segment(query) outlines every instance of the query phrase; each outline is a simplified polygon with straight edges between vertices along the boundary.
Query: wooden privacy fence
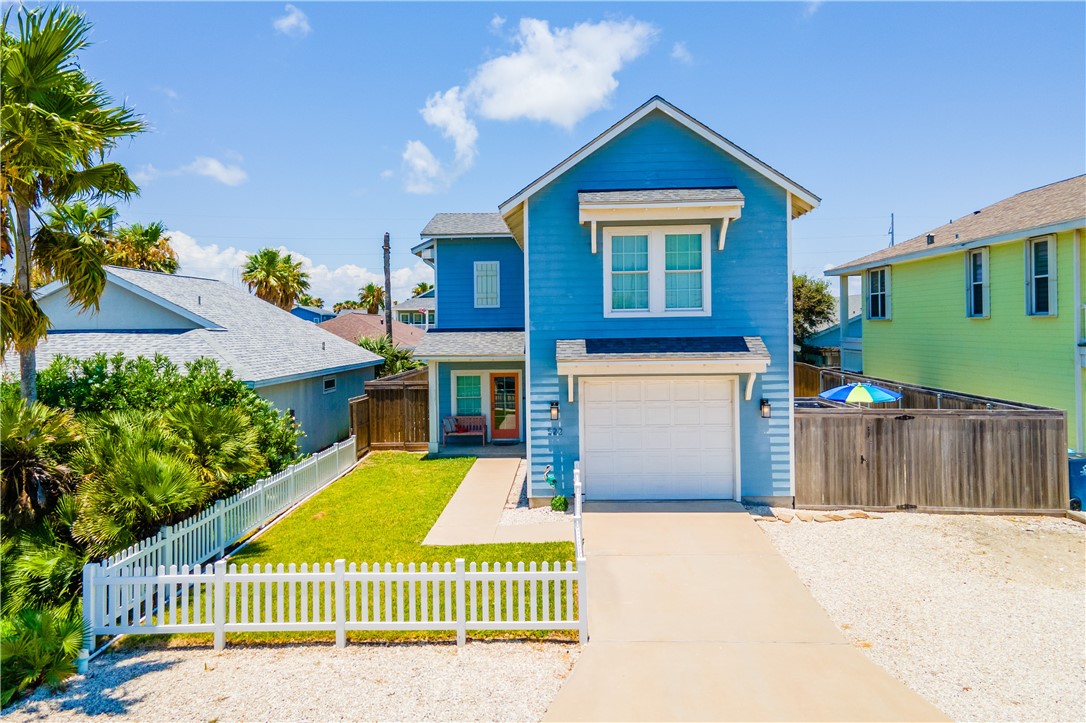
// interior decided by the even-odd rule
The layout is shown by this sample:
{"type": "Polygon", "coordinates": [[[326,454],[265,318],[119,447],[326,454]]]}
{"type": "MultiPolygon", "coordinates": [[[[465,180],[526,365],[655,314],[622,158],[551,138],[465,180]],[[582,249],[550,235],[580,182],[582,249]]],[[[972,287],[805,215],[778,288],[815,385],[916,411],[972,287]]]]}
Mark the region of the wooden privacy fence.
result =
{"type": "Polygon", "coordinates": [[[151,569],[163,566],[196,564],[221,556],[227,548],[281,514],[298,502],[332,482],[354,466],[354,438],[349,438],[239,492],[172,526],[165,526],[156,534],[100,562],[88,563],[87,567],[95,567],[103,574],[151,569]]]}
{"type": "Polygon", "coordinates": [[[920,409],[997,410],[1043,410],[1045,407],[915,385],[842,371],[838,369],[819,367],[799,362],[793,362],[794,394],[795,398],[816,397],[822,391],[853,382],[865,382],[900,392],[903,396],[900,402],[872,405],[875,408],[920,409]]]}
{"type": "Polygon", "coordinates": [[[337,647],[345,647],[347,631],[414,630],[456,631],[458,645],[463,645],[468,630],[578,630],[583,642],[587,634],[585,589],[586,563],[526,563],[465,564],[465,560],[433,565],[349,564],[342,560],[323,564],[239,566],[221,560],[214,564],[112,572],[89,566],[84,571],[84,623],[91,635],[213,633],[216,650],[225,647],[225,633],[269,631],[335,631],[337,647]]]}
{"type": "Polygon", "coordinates": [[[829,408],[825,409],[795,409],[796,506],[814,508],[858,506],[891,509],[916,509],[922,511],[1059,512],[1068,508],[1068,473],[1065,412],[1058,410],[974,411],[966,410],[829,408]]]}
{"type": "Polygon", "coordinates": [[[364,396],[350,400],[352,425],[357,434],[365,427],[362,436],[369,439],[366,449],[383,450],[396,449],[414,451],[424,451],[428,449],[429,435],[429,393],[428,370],[421,369],[366,382],[364,396]]]}

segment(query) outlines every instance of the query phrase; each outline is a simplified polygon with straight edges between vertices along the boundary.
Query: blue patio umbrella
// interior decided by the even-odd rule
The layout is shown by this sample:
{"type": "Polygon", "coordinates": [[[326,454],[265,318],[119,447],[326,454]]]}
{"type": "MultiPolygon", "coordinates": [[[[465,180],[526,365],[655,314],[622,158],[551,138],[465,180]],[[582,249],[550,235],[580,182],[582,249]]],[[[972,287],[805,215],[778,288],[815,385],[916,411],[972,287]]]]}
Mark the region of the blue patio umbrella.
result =
{"type": "Polygon", "coordinates": [[[820,397],[830,400],[856,404],[863,403],[884,403],[897,401],[902,398],[902,394],[876,385],[859,382],[855,382],[833,388],[820,393],[820,397]]]}

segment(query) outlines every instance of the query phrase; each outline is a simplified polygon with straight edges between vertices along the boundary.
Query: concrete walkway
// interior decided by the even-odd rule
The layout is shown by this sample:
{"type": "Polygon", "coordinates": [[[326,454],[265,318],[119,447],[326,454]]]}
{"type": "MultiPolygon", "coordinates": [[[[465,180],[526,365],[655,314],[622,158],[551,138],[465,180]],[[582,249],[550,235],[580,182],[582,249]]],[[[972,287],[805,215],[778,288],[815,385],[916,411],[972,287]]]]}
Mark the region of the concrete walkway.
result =
{"type": "Polygon", "coordinates": [[[521,461],[519,458],[479,458],[473,465],[424,540],[423,545],[451,545],[530,542],[573,541],[572,520],[536,524],[500,525],[501,518],[521,461]]]}
{"type": "Polygon", "coordinates": [[[589,642],[544,718],[551,721],[582,720],[916,721],[947,720],[941,713],[849,644],[740,504],[720,503],[614,503],[585,505],[584,533],[588,560],[589,642]]]}

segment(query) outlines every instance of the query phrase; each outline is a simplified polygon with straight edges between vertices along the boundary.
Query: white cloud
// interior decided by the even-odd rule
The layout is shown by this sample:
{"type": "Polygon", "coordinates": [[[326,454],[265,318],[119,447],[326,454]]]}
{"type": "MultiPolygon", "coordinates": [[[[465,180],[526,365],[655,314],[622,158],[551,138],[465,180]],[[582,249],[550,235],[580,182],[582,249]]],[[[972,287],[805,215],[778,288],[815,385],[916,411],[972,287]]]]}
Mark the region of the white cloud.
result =
{"type": "Polygon", "coordinates": [[[242,184],[248,179],[248,174],[237,164],[225,164],[217,159],[205,156],[199,156],[190,164],[182,168],[181,171],[208,177],[229,186],[236,186],[242,184]]]}
{"type": "Polygon", "coordinates": [[[569,129],[587,115],[605,106],[618,85],[615,75],[626,64],[645,52],[657,33],[651,24],[633,20],[619,21],[583,22],[568,28],[551,28],[546,20],[523,18],[513,42],[519,46],[515,52],[489,60],[480,66],[466,90],[482,117],[499,120],[530,119],[550,122],[569,129]]]}
{"type": "MultiPolygon", "coordinates": [[[[470,114],[494,120],[528,119],[553,123],[568,130],[587,115],[607,105],[618,84],[616,73],[647,50],[658,33],[653,25],[637,20],[585,22],[564,28],[552,28],[546,20],[522,18],[511,42],[518,47],[513,51],[480,64],[466,86],[457,86],[430,96],[420,112],[426,122],[455,144],[455,162],[446,167],[421,140],[408,140],[403,153],[406,190],[413,193],[429,193],[447,188],[455,179],[471,168],[477,154],[478,129],[470,114]]],[[[506,20],[496,15],[490,24],[492,30],[500,29],[506,20]]]]}
{"type": "Polygon", "coordinates": [[[169,100],[174,101],[178,100],[180,97],[177,91],[169,87],[155,85],[152,89],[164,96],[169,100]]]}
{"type": "Polygon", "coordinates": [[[391,178],[395,176],[395,171],[391,169],[384,169],[380,174],[381,179],[387,179],[391,178]]]}
{"type": "Polygon", "coordinates": [[[149,163],[139,167],[130,175],[137,184],[146,184],[156,180],[161,177],[173,177],[187,174],[205,176],[229,186],[236,186],[245,182],[248,178],[248,173],[237,164],[226,164],[215,158],[204,156],[198,156],[190,164],[171,170],[162,170],[149,163]]]}
{"type": "Polygon", "coordinates": [[[489,27],[490,31],[496,34],[500,33],[506,22],[506,18],[497,14],[495,14],[489,22],[489,27]]]}
{"type": "Polygon", "coordinates": [[[694,59],[684,42],[675,42],[672,48],[671,58],[685,64],[689,65],[693,63],[694,59]]]}
{"type": "MultiPolygon", "coordinates": [[[[178,255],[181,274],[216,279],[241,286],[240,274],[249,252],[231,246],[223,248],[213,243],[204,245],[182,231],[170,231],[171,243],[178,255]]],[[[371,282],[383,285],[383,270],[371,271],[364,267],[349,263],[332,268],[324,264],[314,264],[311,258],[284,246],[278,246],[281,252],[290,253],[310,275],[310,293],[323,299],[329,308],[338,301],[357,298],[359,288],[371,282]]],[[[420,281],[433,282],[433,269],[420,260],[413,265],[394,269],[391,273],[393,298],[397,300],[408,298],[413,287],[420,281]]]]}
{"type": "Polygon", "coordinates": [[[803,12],[804,17],[811,17],[818,11],[823,3],[822,0],[813,0],[806,3],[803,12]]]}
{"type": "Polygon", "coordinates": [[[275,30],[285,35],[298,38],[307,36],[311,31],[311,27],[305,13],[293,4],[285,4],[286,14],[281,17],[276,18],[273,22],[273,26],[275,30]]]}

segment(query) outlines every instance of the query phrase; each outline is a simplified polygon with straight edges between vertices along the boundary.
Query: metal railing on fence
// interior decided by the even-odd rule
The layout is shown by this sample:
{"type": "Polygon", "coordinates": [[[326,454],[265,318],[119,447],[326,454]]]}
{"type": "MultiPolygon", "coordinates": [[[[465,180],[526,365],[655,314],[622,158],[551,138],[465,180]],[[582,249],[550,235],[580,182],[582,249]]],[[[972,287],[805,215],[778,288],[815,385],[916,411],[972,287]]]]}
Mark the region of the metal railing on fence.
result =
{"type": "Polygon", "coordinates": [[[213,633],[216,650],[225,647],[225,633],[264,632],[335,631],[337,647],[345,647],[347,631],[418,630],[455,631],[458,645],[464,645],[468,630],[578,630],[581,641],[587,637],[584,561],[560,563],[466,564],[464,559],[438,564],[357,565],[341,559],[331,563],[298,566],[229,564],[224,559],[213,564],[130,571],[89,566],[84,571],[84,617],[92,635],[213,633]]]}

